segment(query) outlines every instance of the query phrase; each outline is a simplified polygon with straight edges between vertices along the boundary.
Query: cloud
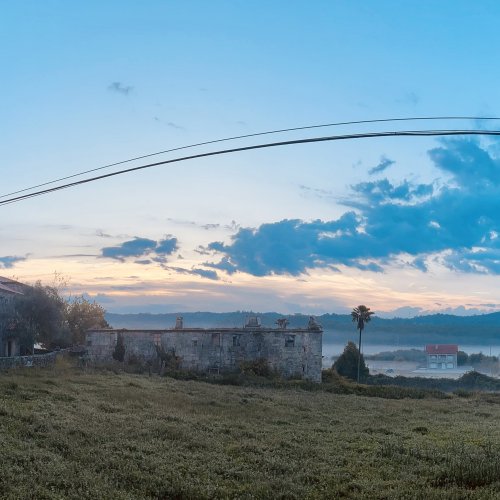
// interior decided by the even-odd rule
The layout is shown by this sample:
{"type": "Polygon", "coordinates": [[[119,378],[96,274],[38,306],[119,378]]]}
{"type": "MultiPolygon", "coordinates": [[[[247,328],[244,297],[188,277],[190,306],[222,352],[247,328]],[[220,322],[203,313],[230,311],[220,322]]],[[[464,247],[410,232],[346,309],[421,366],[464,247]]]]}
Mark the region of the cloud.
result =
{"type": "Polygon", "coordinates": [[[47,256],[44,258],[53,259],[71,258],[88,257],[95,257],[98,255],[94,254],[88,254],[80,253],[78,254],[63,254],[47,256]]]}
{"type": "Polygon", "coordinates": [[[114,303],[116,302],[114,298],[102,293],[98,293],[94,296],[87,293],[83,293],[82,296],[88,300],[90,301],[94,301],[101,304],[109,304],[114,303]]]}
{"type": "Polygon", "coordinates": [[[156,121],[156,122],[164,124],[169,127],[178,130],[185,130],[185,127],[182,126],[174,122],[170,121],[166,122],[159,117],[154,115],[153,120],[156,121]]]}
{"type": "MultiPolygon", "coordinates": [[[[229,258],[230,257],[223,257],[218,263],[214,263],[206,262],[203,264],[208,267],[212,267],[227,272],[228,274],[232,274],[236,272],[238,269],[237,265],[232,263],[229,258]]],[[[252,274],[254,273],[249,273],[252,274]]]]}
{"type": "Polygon", "coordinates": [[[201,223],[193,221],[180,219],[169,218],[165,219],[170,222],[178,225],[191,226],[199,227],[206,230],[212,230],[222,228],[225,230],[234,232],[241,226],[237,222],[233,220],[228,224],[222,225],[218,223],[201,223]]]}
{"type": "Polygon", "coordinates": [[[101,238],[111,238],[112,236],[112,235],[105,233],[103,230],[99,229],[97,229],[95,235],[101,238]]]}
{"type": "Polygon", "coordinates": [[[178,267],[164,266],[164,269],[176,272],[176,273],[188,275],[194,275],[202,277],[207,279],[214,280],[218,280],[220,279],[216,271],[197,268],[187,269],[178,267]]]}
{"type": "Polygon", "coordinates": [[[332,191],[318,188],[314,188],[309,186],[303,185],[299,185],[299,188],[304,192],[302,193],[307,194],[315,196],[319,198],[330,198],[334,195],[332,191]]]}
{"type": "Polygon", "coordinates": [[[258,229],[242,228],[232,238],[232,242],[229,246],[221,242],[211,242],[207,248],[226,255],[217,263],[209,263],[212,267],[232,273],[238,270],[258,276],[273,274],[283,274],[298,275],[310,268],[327,266],[336,263],[342,263],[362,269],[381,271],[382,269],[377,263],[364,261],[365,255],[358,255],[352,258],[352,247],[341,243],[346,239],[359,239],[365,237],[358,230],[359,221],[355,212],[348,212],[335,221],[324,222],[320,220],[306,222],[296,219],[261,225],[258,229]]]}
{"type": "Polygon", "coordinates": [[[13,256],[3,256],[5,257],[0,257],[0,268],[5,269],[12,268],[18,262],[25,261],[27,257],[13,256]]]}
{"type": "Polygon", "coordinates": [[[178,242],[177,238],[173,237],[167,237],[164,239],[159,241],[155,249],[156,254],[163,255],[169,255],[178,249],[178,242]]]}
{"type": "Polygon", "coordinates": [[[423,309],[419,307],[403,306],[390,311],[377,311],[377,316],[381,318],[412,318],[420,315],[424,312],[423,309]]]}
{"type": "Polygon", "coordinates": [[[443,265],[458,272],[467,273],[500,274],[500,161],[476,140],[457,139],[442,141],[440,146],[429,151],[429,156],[438,170],[450,179],[439,190],[431,184],[416,184],[407,180],[396,185],[385,179],[373,182],[360,183],[352,187],[352,197],[343,204],[352,208],[337,220],[327,221],[317,220],[308,222],[296,219],[263,224],[256,228],[241,228],[231,238],[230,243],[211,242],[206,249],[221,254],[221,260],[206,265],[231,273],[239,271],[258,276],[277,274],[300,275],[310,269],[342,265],[359,269],[379,272],[404,255],[413,257],[407,264],[423,272],[427,270],[427,258],[432,255],[443,265]]]}
{"type": "Polygon", "coordinates": [[[423,256],[419,256],[413,260],[410,264],[410,266],[411,266],[422,271],[423,272],[427,272],[428,268],[426,262],[426,255],[421,255],[423,256]]]}
{"type": "Polygon", "coordinates": [[[127,241],[115,247],[106,247],[101,250],[102,254],[102,257],[107,257],[123,261],[126,257],[138,257],[149,253],[157,246],[157,242],[151,239],[135,237],[133,240],[127,241]]]}
{"type": "Polygon", "coordinates": [[[126,86],[121,83],[121,82],[113,82],[108,86],[108,90],[109,90],[113,92],[119,93],[123,95],[127,95],[133,90],[133,86],[126,86]]]}
{"type": "Polygon", "coordinates": [[[224,225],[224,229],[234,232],[240,228],[240,224],[239,224],[234,220],[232,220],[230,224],[224,225]]]}
{"type": "Polygon", "coordinates": [[[466,139],[464,140],[453,140],[443,141],[443,146],[429,151],[429,156],[442,171],[452,174],[454,179],[458,185],[468,189],[481,187],[484,188],[489,188],[500,185],[500,161],[492,157],[487,150],[482,148],[476,139],[466,139]]]}
{"type": "MultiPolygon", "coordinates": [[[[398,185],[394,185],[385,178],[384,179],[372,182],[363,182],[356,185],[352,186],[353,191],[362,195],[364,200],[368,200],[373,203],[391,200],[409,201],[414,198],[432,195],[434,187],[430,184],[421,184],[415,185],[406,180],[398,185]]],[[[355,202],[353,205],[356,206],[355,202]]]]}
{"type": "Polygon", "coordinates": [[[385,171],[388,168],[396,162],[392,160],[391,160],[384,156],[382,156],[380,160],[379,164],[373,167],[368,171],[369,175],[371,175],[385,171]]]}
{"type": "Polygon", "coordinates": [[[175,129],[181,130],[185,130],[185,128],[184,127],[177,124],[173,122],[169,121],[168,123],[167,121],[167,126],[168,126],[175,129]]]}
{"type": "Polygon", "coordinates": [[[199,225],[194,221],[193,221],[181,219],[167,218],[166,220],[175,224],[182,225],[194,226],[199,225]]]}
{"type": "Polygon", "coordinates": [[[198,247],[194,249],[194,253],[195,252],[201,255],[212,255],[213,253],[213,251],[208,249],[205,247],[201,245],[198,245],[198,247]]]}
{"type": "Polygon", "coordinates": [[[153,262],[166,263],[166,256],[170,255],[178,249],[178,240],[174,237],[170,237],[157,241],[145,238],[136,237],[133,239],[125,242],[118,246],[102,248],[101,253],[102,257],[115,259],[123,262],[130,257],[149,257],[146,259],[139,259],[134,262],[145,265],[153,262]]]}
{"type": "Polygon", "coordinates": [[[98,293],[94,298],[95,301],[101,303],[112,303],[116,302],[114,298],[102,293],[98,293]]]}
{"type": "Polygon", "coordinates": [[[144,265],[148,265],[152,263],[153,261],[150,259],[141,259],[134,261],[137,264],[144,265]]]}
{"type": "Polygon", "coordinates": [[[213,280],[219,280],[219,277],[215,271],[196,268],[195,268],[191,270],[191,274],[198,275],[205,278],[213,280]]]}

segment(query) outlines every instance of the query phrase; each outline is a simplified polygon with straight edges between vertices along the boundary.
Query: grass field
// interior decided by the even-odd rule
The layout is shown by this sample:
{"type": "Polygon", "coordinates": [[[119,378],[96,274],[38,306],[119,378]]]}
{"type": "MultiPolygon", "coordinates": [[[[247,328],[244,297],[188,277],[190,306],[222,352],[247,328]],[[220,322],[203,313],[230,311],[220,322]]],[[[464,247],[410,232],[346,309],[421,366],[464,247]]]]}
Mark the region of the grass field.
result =
{"type": "Polygon", "coordinates": [[[414,399],[390,399],[285,388],[279,389],[230,386],[111,372],[85,373],[74,368],[62,366],[54,369],[12,372],[0,376],[0,498],[364,498],[368,499],[397,498],[500,498],[500,397],[494,393],[462,397],[414,399]]]}

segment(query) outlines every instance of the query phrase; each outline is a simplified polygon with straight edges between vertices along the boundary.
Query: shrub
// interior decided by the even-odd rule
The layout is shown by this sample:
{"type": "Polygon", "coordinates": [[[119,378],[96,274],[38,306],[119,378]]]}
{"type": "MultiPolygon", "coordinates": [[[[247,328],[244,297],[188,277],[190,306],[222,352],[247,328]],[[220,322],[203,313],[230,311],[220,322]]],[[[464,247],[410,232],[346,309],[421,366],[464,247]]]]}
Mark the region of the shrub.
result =
{"type": "Polygon", "coordinates": [[[241,373],[248,375],[254,375],[259,376],[268,377],[273,374],[273,373],[266,359],[261,358],[251,361],[245,361],[240,363],[240,367],[241,373]]]}
{"type": "Polygon", "coordinates": [[[457,365],[459,366],[463,366],[467,364],[468,362],[468,358],[469,358],[467,353],[463,351],[458,351],[457,356],[457,365]]]}
{"type": "Polygon", "coordinates": [[[117,342],[114,350],[112,355],[113,359],[114,359],[120,362],[123,362],[125,357],[125,346],[124,342],[123,335],[119,333],[117,337],[117,342]]]}
{"type": "Polygon", "coordinates": [[[374,360],[387,361],[407,361],[421,363],[425,363],[427,358],[425,352],[421,350],[417,349],[400,349],[393,351],[384,351],[379,353],[366,356],[366,359],[374,360]]]}
{"type": "MultiPolygon", "coordinates": [[[[357,380],[357,372],[359,352],[357,346],[352,342],[348,342],[343,352],[335,362],[332,368],[338,373],[338,374],[353,380],[357,380]]],[[[363,355],[361,355],[360,362],[360,379],[363,380],[369,375],[369,370],[365,363],[363,355]]]]}
{"type": "Polygon", "coordinates": [[[158,358],[160,362],[160,371],[164,369],[169,372],[177,372],[180,368],[182,361],[182,357],[176,355],[174,349],[166,350],[163,345],[157,345],[155,346],[158,358]]]}

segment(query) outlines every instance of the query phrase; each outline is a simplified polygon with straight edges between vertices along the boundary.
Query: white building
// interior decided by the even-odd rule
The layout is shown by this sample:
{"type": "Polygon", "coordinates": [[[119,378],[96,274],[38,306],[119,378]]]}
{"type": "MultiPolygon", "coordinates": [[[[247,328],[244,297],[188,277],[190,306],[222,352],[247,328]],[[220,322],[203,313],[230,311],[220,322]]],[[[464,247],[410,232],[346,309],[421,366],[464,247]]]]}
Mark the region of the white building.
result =
{"type": "Polygon", "coordinates": [[[427,369],[457,369],[457,361],[458,345],[454,344],[430,344],[425,346],[425,351],[427,355],[427,369]]]}

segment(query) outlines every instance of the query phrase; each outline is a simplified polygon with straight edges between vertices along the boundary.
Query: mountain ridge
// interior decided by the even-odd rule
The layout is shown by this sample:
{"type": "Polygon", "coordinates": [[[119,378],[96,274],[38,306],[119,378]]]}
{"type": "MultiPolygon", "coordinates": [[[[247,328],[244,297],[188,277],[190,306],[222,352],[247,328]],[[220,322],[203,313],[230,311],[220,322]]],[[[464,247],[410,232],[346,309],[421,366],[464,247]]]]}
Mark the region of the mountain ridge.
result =
{"type": "MultiPolygon", "coordinates": [[[[495,312],[470,316],[459,316],[439,313],[411,318],[381,318],[374,316],[362,335],[374,343],[401,345],[432,343],[500,344],[500,312],[495,312]]],[[[278,318],[287,317],[290,328],[306,327],[310,315],[299,313],[285,315],[274,312],[257,313],[250,311],[238,311],[219,313],[198,311],[200,312],[168,313],[134,313],[128,314],[106,313],[106,319],[114,328],[143,329],[165,329],[174,327],[176,316],[182,316],[186,327],[242,327],[248,315],[254,314],[259,316],[264,326],[274,326],[278,318]]],[[[356,338],[357,332],[349,314],[326,313],[314,316],[324,329],[325,342],[344,342],[356,338]]]]}

